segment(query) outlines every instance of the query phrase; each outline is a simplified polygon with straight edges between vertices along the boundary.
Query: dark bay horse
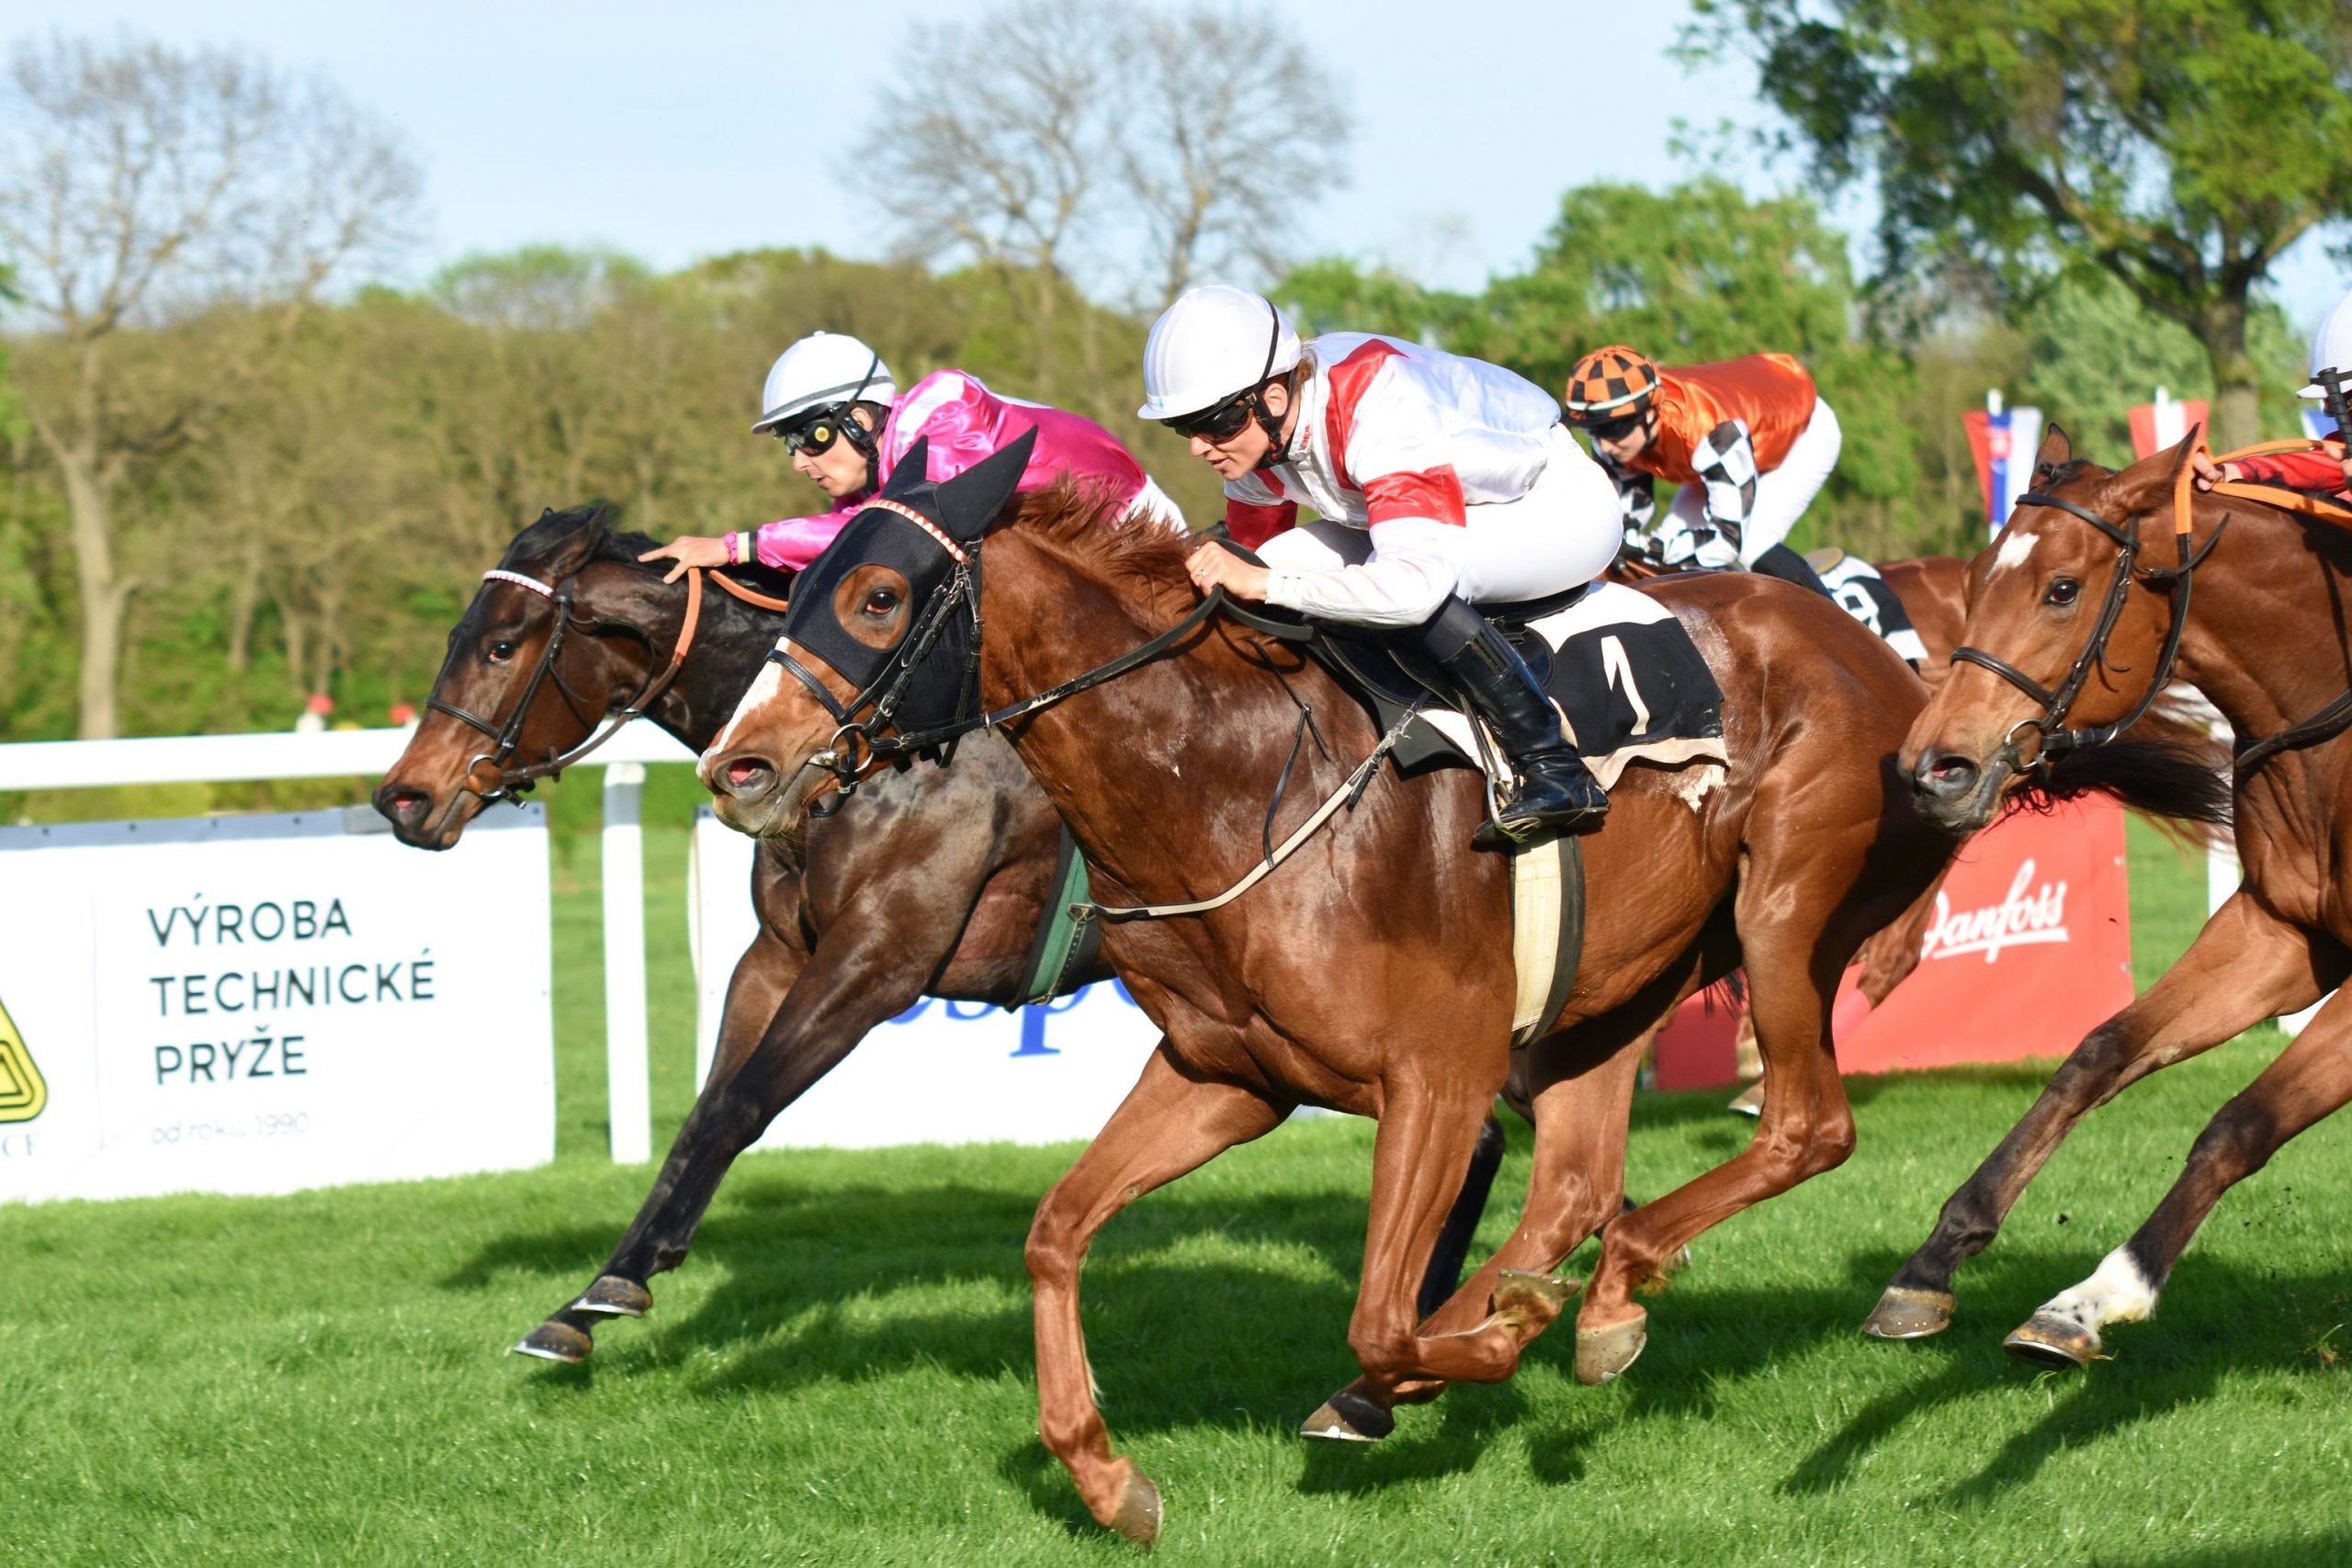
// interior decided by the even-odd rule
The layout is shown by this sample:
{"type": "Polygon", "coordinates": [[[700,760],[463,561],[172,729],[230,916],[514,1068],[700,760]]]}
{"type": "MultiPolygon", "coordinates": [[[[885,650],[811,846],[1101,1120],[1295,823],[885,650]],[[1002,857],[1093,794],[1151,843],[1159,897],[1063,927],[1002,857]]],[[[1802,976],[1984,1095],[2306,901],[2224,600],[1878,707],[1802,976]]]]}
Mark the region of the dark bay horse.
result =
{"type": "MultiPolygon", "coordinates": [[[[1143,1540],[1159,1529],[1157,1489],[1110,1441],[1095,1402],[1078,1311],[1078,1266],[1095,1230],[1120,1208],[1313,1102],[1379,1119],[1364,1266],[1347,1337],[1364,1375],[1308,1420],[1311,1435],[1377,1438],[1393,1426],[1392,1407],[1451,1382],[1502,1380],[1571,1291],[1546,1272],[1610,1221],[1577,1318],[1577,1375],[1594,1383],[1621,1373],[1645,1342],[1634,1288],[1707,1227],[1846,1159],[1854,1127],[1827,1038],[1828,1011],[1840,972],[1859,943],[1920,895],[1951,848],[1912,811],[1893,756],[1925,693],[1885,644],[1821,596],[1766,577],[1683,577],[1648,590],[1685,624],[1720,683],[1730,764],[1719,780],[1634,766],[1619,782],[1606,826],[1583,840],[1589,915],[1582,964],[1565,1008],[1524,1053],[1511,1049],[1514,984],[1508,865],[1467,848],[1485,810],[1479,781],[1463,769],[1403,777],[1375,764],[1354,804],[1243,896],[1202,914],[1109,924],[1104,950],[1166,1036],[1126,1100],[1040,1208],[1026,1249],[1035,1293],[1042,1434],[1099,1521],[1143,1540]],[[1618,1218],[1638,1043],[1671,1005],[1745,962],[1767,1070],[1767,1100],[1752,1144],[1716,1170],[1618,1218]],[[1425,1322],[1415,1292],[1493,1096],[1514,1074],[1534,1111],[1536,1144],[1529,1201],[1504,1248],[1425,1322]]],[[[1015,749],[1080,839],[1104,905],[1212,898],[1261,863],[1261,850],[1341,802],[1382,737],[1363,708],[1294,649],[1222,619],[1193,624],[1182,538],[1115,522],[1103,501],[1068,485],[1012,499],[1022,454],[1012,450],[939,487],[910,478],[861,513],[802,583],[776,659],[701,764],[723,818],[753,833],[786,833],[893,739],[872,707],[883,696],[901,731],[1045,693],[1151,645],[1160,651],[1113,679],[1006,723],[1015,749]],[[1308,710],[1322,745],[1299,745],[1308,710]]]]}
{"type": "MultiPolygon", "coordinates": [[[[1902,761],[1925,815],[1955,832],[1980,825],[2031,772],[2037,746],[2097,754],[2079,727],[2114,726],[2138,713],[2153,682],[2172,672],[2203,691],[2241,739],[2233,782],[2234,833],[2245,880],[2160,980],[2076,1046],[2017,1126],[1945,1204],[1929,1237],[1896,1274],[1864,1329],[1883,1337],[1920,1337],[1949,1325],[1955,1268],[1988,1246],[2020,1193],[2078,1119],[2143,1077],[2312,1002],[2345,980],[2352,956],[2352,750],[2338,737],[2352,711],[2344,604],[2352,593],[2352,531],[2297,515],[2284,493],[2228,485],[2220,495],[2180,491],[2194,570],[2184,570],[2176,532],[2176,485],[2198,432],[2177,447],[2117,472],[2075,458],[2062,432],[2044,442],[2030,493],[1973,567],[1965,655],[1906,739],[1902,761]],[[2177,668],[2167,671],[2166,642],[2177,636],[2177,668]]],[[[2099,1351],[2103,1327],[2148,1316],[2177,1260],[2223,1191],[2261,1168],[2281,1145],[2352,1098],[2352,1001],[2341,991],[2194,1142],[2184,1168],[2145,1224],[2086,1280],[2050,1301],[2006,1341],[2015,1353],[2050,1366],[2083,1365],[2099,1351]]]]}
{"type": "MultiPolygon", "coordinates": [[[[751,885],[760,929],[733,972],[711,1074],[636,1217],[590,1287],[519,1342],[518,1352],[575,1362],[591,1353],[596,1319],[650,1311],[649,1280],[684,1261],[703,1214],[733,1158],[876,1027],[924,995],[1003,1005],[1016,1000],[1032,937],[1055,883],[1060,824],[1049,802],[999,738],[968,742],[953,769],[918,768],[877,778],[839,814],[759,846],[751,885]]],[[[498,569],[569,595],[568,606],[506,578],[487,580],[454,631],[432,707],[374,797],[403,843],[446,850],[491,796],[584,741],[604,716],[645,692],[681,639],[691,591],[636,559],[654,541],[610,530],[602,508],[547,513],[513,540],[498,569]],[[512,758],[486,765],[487,737],[518,719],[512,758]],[[552,660],[546,657],[560,615],[572,621],[552,660]]],[[[784,615],[715,590],[702,596],[701,623],[673,679],[645,716],[695,750],[707,746],[775,644],[784,615]]],[[[1501,1129],[1492,1125],[1467,1163],[1455,1220],[1423,1286],[1432,1306],[1453,1290],[1503,1150],[1501,1129]]],[[[1081,980],[1108,977],[1099,958],[1081,980]]]]}

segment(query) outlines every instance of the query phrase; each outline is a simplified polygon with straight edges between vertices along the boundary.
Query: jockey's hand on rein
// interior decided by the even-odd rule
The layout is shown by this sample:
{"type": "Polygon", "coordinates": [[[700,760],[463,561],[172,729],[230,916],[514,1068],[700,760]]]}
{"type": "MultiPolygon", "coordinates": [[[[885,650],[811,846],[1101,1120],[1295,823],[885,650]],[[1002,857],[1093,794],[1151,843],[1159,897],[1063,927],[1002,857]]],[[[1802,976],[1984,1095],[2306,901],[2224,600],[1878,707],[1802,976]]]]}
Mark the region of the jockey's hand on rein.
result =
{"type": "Polygon", "coordinates": [[[1187,561],[1188,575],[1204,597],[1220,584],[1224,586],[1229,597],[1262,603],[1267,595],[1271,574],[1267,568],[1250,563],[1214,541],[1195,549],[1187,561]]]}
{"type": "Polygon", "coordinates": [[[660,558],[671,558],[676,563],[662,579],[665,583],[676,581],[689,569],[696,567],[714,569],[730,564],[726,543],[719,538],[683,536],[673,539],[670,543],[644,552],[638,558],[641,561],[651,561],[660,558]]]}

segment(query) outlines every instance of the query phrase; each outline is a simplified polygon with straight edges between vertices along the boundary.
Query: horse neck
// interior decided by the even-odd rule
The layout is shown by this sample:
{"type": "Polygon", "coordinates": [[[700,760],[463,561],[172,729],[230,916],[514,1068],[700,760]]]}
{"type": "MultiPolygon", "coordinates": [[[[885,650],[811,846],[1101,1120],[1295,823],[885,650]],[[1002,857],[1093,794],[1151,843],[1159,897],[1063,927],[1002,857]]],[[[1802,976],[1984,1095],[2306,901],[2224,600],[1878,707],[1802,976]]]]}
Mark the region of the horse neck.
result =
{"type": "MultiPolygon", "coordinates": [[[[1139,896],[1164,901],[1217,892],[1259,859],[1263,821],[1307,705],[1329,756],[1311,736],[1300,748],[1276,829],[1277,835],[1296,824],[1370,749],[1375,739],[1362,711],[1313,664],[1282,649],[1269,655],[1281,675],[1244,656],[1256,644],[1214,621],[1161,657],[1007,727],[1014,748],[1095,864],[1139,896]]],[[[1158,587],[1143,574],[1108,571],[1082,547],[1036,539],[1018,526],[990,537],[982,575],[984,620],[994,634],[983,639],[982,698],[992,708],[1014,703],[1115,659],[1170,627],[1193,598],[1178,567],[1158,587]]]]}
{"type": "Polygon", "coordinates": [[[2194,575],[2189,621],[2183,638],[2179,674],[2205,694],[2242,739],[2264,739],[2301,720],[2352,686],[2352,666],[2347,666],[2346,630],[2352,626],[2352,534],[2241,499],[2222,503],[2199,504],[2199,536],[2227,510],[2231,517],[2228,533],[2194,575]]]}
{"type": "MultiPolygon", "coordinates": [[[[644,716],[691,750],[703,751],[724,726],[780,633],[783,616],[745,603],[706,582],[699,622],[685,664],[644,716]]],[[[687,582],[661,583],[658,570],[615,563],[623,569],[591,591],[585,579],[578,610],[584,616],[610,616],[641,626],[652,638],[650,653],[631,639],[615,639],[613,657],[623,668],[609,698],[614,705],[628,701],[665,667],[683,628],[688,598],[687,582]]]]}

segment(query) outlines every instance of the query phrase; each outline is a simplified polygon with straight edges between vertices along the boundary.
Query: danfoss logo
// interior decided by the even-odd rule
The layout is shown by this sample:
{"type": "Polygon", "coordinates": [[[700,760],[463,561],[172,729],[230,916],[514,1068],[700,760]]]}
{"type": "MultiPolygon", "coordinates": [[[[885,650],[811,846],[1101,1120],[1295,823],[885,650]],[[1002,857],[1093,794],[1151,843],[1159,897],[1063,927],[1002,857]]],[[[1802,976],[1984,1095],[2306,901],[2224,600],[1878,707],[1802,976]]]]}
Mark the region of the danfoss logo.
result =
{"type": "Polygon", "coordinates": [[[2070,940],[2064,918],[2067,883],[2046,884],[2030,893],[2037,863],[2029,858],[2021,863],[2006,896],[1998,904],[1955,912],[1944,892],[1938,891],[1935,920],[1922,942],[1922,960],[1982,953],[1988,964],[1996,961],[2004,948],[2041,943],[2062,943],[2070,940]]]}

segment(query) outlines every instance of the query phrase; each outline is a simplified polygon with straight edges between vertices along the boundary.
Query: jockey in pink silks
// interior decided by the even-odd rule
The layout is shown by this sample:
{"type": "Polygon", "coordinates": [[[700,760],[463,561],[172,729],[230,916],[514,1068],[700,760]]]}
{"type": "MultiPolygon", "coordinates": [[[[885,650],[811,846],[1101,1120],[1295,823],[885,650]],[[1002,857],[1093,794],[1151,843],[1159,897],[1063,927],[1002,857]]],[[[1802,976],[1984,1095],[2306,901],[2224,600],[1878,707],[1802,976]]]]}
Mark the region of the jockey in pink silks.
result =
{"type": "Polygon", "coordinates": [[[674,559],[668,581],[690,568],[752,563],[797,572],[821,553],[920,437],[928,437],[927,476],[936,483],[964,471],[1034,427],[1039,434],[1019,489],[1045,487],[1066,473],[1103,482],[1125,502],[1125,516],[1155,518],[1180,531],[1185,526],[1179,508],[1148,477],[1127,448],[1102,426],[1073,413],[998,395],[967,372],[947,368],[927,375],[902,394],[878,355],[854,337],[819,332],[791,345],[770,368],[755,433],[771,433],[786,442],[795,468],[835,501],[832,509],[820,514],[783,519],[716,537],[683,536],[640,558],[674,559]]]}

